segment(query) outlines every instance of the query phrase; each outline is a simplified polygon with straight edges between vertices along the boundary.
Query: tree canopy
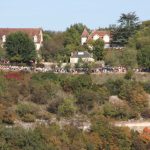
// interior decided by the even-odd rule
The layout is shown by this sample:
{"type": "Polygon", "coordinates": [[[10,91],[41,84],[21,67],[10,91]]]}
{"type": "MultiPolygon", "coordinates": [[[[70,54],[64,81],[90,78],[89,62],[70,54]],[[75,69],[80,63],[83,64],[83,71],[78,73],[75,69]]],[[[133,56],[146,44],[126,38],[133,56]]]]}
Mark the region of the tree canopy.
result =
{"type": "Polygon", "coordinates": [[[98,39],[98,40],[92,42],[91,45],[92,43],[92,49],[94,50],[92,50],[94,57],[97,61],[102,60],[103,60],[104,54],[104,42],[103,41],[98,39]]]}
{"type": "Polygon", "coordinates": [[[136,15],[135,12],[129,12],[131,13],[123,14],[125,13],[121,14],[121,15],[118,21],[119,25],[115,28],[114,28],[112,32],[113,32],[113,39],[112,44],[117,45],[123,46],[128,43],[129,36],[130,37],[132,37],[135,33],[135,32],[139,26],[139,19],[136,15]]]}
{"type": "Polygon", "coordinates": [[[147,21],[143,22],[141,26],[140,27],[140,28],[133,37],[129,39],[129,47],[133,48],[137,50],[137,60],[140,67],[147,68],[149,69],[150,67],[150,21],[147,21]]]}
{"type": "Polygon", "coordinates": [[[21,63],[19,62],[27,63],[31,61],[32,60],[36,60],[36,54],[34,42],[28,37],[28,35],[22,32],[15,32],[17,33],[13,33],[9,35],[8,35],[5,45],[7,53],[7,55],[8,59],[12,62],[17,62],[21,63]]]}

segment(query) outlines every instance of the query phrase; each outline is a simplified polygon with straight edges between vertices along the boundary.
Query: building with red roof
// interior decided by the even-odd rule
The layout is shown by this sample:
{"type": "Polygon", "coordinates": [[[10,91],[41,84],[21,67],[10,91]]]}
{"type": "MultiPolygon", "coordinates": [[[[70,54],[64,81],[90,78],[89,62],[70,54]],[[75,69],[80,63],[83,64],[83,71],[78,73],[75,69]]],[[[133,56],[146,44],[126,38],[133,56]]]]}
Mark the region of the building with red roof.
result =
{"type": "Polygon", "coordinates": [[[85,45],[84,44],[89,42],[90,41],[101,39],[104,41],[104,48],[110,48],[111,33],[108,31],[103,31],[95,30],[90,33],[88,32],[86,28],[85,28],[81,36],[81,45],[85,45]]]}
{"type": "Polygon", "coordinates": [[[43,41],[43,32],[41,28],[0,28],[0,39],[1,47],[6,41],[6,39],[9,34],[17,32],[23,32],[27,34],[33,41],[35,44],[36,49],[37,51],[41,48],[43,41]]]}

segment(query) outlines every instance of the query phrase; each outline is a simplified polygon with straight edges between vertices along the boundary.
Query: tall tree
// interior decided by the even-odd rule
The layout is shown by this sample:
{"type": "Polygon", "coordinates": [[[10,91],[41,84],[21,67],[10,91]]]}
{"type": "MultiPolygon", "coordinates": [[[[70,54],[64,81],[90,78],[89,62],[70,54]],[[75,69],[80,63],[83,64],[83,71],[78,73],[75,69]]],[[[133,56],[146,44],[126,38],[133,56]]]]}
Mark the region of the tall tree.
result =
{"type": "Polygon", "coordinates": [[[63,50],[64,53],[64,32],[57,32],[49,31],[45,31],[44,34],[44,39],[42,51],[42,55],[46,62],[47,61],[56,61],[61,54],[63,50]]]}
{"type": "Polygon", "coordinates": [[[64,43],[65,47],[69,46],[75,48],[73,47],[80,46],[81,36],[81,35],[83,31],[86,26],[80,23],[72,25],[68,28],[67,29],[65,35],[65,42],[64,43]]]}
{"type": "Polygon", "coordinates": [[[139,66],[145,68],[149,69],[150,71],[150,46],[146,46],[144,47],[137,51],[139,52],[137,53],[138,55],[137,54],[138,58],[137,56],[138,60],[137,58],[139,66]]]}
{"type": "Polygon", "coordinates": [[[131,38],[130,38],[128,46],[137,50],[137,60],[140,67],[150,69],[150,19],[149,21],[145,21],[141,24],[140,28],[135,35],[131,38]]]}
{"type": "Polygon", "coordinates": [[[98,39],[98,40],[92,42],[93,52],[94,57],[97,61],[102,60],[103,60],[104,56],[104,42],[103,41],[98,39]]]}
{"type": "Polygon", "coordinates": [[[131,37],[136,33],[134,32],[138,29],[139,25],[139,19],[136,15],[135,12],[129,12],[131,13],[123,14],[125,13],[121,14],[119,21],[118,19],[119,27],[118,25],[115,29],[114,27],[113,33],[113,37],[112,44],[123,46],[128,43],[129,36],[130,37],[131,37]]]}
{"type": "Polygon", "coordinates": [[[36,54],[34,42],[28,37],[28,35],[22,32],[15,32],[17,33],[13,33],[9,35],[8,35],[5,45],[8,59],[12,62],[16,62],[21,63],[19,62],[27,63],[31,61],[31,60],[35,60],[36,58],[36,54]]]}

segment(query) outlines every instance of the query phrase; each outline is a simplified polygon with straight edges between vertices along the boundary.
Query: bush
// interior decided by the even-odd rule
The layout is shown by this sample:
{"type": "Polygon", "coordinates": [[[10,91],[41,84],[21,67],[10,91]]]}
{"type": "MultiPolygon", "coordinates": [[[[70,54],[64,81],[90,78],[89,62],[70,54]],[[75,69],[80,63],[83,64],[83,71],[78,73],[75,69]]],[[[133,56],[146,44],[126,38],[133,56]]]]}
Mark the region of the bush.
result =
{"type": "Polygon", "coordinates": [[[74,103],[76,101],[73,99],[64,99],[64,100],[61,105],[59,105],[58,109],[58,113],[63,116],[68,117],[73,116],[71,115],[75,115],[74,114],[77,109],[74,103]]]}
{"type": "Polygon", "coordinates": [[[148,93],[150,94],[150,82],[146,82],[148,83],[144,83],[144,90],[148,93]]]}
{"type": "Polygon", "coordinates": [[[22,118],[29,114],[32,115],[36,115],[38,110],[38,108],[32,104],[28,103],[30,104],[26,104],[20,103],[22,104],[18,104],[16,112],[18,113],[18,115],[22,118]]]}
{"type": "Polygon", "coordinates": [[[112,80],[108,80],[105,84],[105,85],[109,91],[111,95],[118,95],[120,92],[120,87],[124,84],[125,80],[121,79],[115,80],[110,79],[112,80]]]}
{"type": "Polygon", "coordinates": [[[120,98],[127,101],[131,107],[138,111],[140,111],[147,107],[148,105],[148,97],[146,93],[141,85],[135,82],[132,82],[128,81],[126,82],[120,87],[120,91],[119,96],[120,98]]]}
{"type": "Polygon", "coordinates": [[[49,100],[51,100],[55,97],[57,92],[60,88],[60,86],[59,86],[53,82],[48,80],[44,80],[46,81],[41,82],[43,83],[39,82],[32,82],[32,83],[30,91],[31,95],[31,101],[32,101],[38,104],[47,104],[49,100]]]}
{"type": "Polygon", "coordinates": [[[149,119],[150,117],[150,109],[149,108],[145,109],[143,112],[142,110],[141,116],[146,119],[149,119]]]}
{"type": "Polygon", "coordinates": [[[100,100],[99,95],[98,93],[88,89],[85,89],[81,90],[81,91],[77,93],[76,98],[77,96],[77,102],[76,102],[78,106],[79,107],[81,112],[86,113],[90,111],[94,108],[96,102],[98,103],[100,100]]]}
{"type": "Polygon", "coordinates": [[[15,119],[15,115],[13,111],[11,110],[7,110],[3,112],[2,121],[3,123],[10,124],[14,124],[15,119]]]}
{"type": "Polygon", "coordinates": [[[72,76],[65,79],[61,81],[61,86],[63,87],[64,91],[69,92],[75,92],[79,91],[84,88],[91,88],[92,83],[92,79],[91,79],[90,75],[81,75],[77,76],[72,76]]]}
{"type": "Polygon", "coordinates": [[[129,71],[126,73],[124,78],[128,80],[131,80],[133,76],[134,73],[133,70],[129,69],[131,70],[127,70],[129,71]]]}
{"type": "Polygon", "coordinates": [[[23,120],[21,121],[28,122],[35,122],[35,116],[31,114],[25,114],[21,119],[23,120]]]}
{"type": "Polygon", "coordinates": [[[111,117],[117,119],[132,119],[137,117],[137,113],[132,110],[127,104],[116,104],[106,103],[103,108],[104,110],[104,116],[109,117],[111,117]]]}
{"type": "Polygon", "coordinates": [[[55,99],[57,100],[52,100],[49,104],[47,108],[47,109],[50,113],[54,113],[57,114],[58,110],[58,107],[62,104],[63,100],[55,99]]]}

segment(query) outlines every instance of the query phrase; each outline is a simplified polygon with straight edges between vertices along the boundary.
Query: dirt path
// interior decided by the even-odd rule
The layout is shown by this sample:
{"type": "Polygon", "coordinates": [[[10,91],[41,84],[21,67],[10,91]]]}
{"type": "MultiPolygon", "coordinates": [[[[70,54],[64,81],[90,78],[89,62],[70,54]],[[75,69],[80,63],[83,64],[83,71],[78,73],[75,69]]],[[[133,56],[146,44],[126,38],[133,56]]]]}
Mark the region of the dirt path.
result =
{"type": "Polygon", "coordinates": [[[142,132],[145,127],[149,127],[150,129],[150,121],[131,121],[133,122],[127,121],[129,122],[118,122],[114,123],[115,126],[122,127],[128,127],[133,130],[135,131],[142,132]]]}

